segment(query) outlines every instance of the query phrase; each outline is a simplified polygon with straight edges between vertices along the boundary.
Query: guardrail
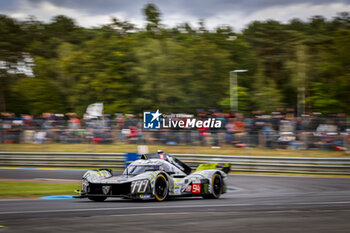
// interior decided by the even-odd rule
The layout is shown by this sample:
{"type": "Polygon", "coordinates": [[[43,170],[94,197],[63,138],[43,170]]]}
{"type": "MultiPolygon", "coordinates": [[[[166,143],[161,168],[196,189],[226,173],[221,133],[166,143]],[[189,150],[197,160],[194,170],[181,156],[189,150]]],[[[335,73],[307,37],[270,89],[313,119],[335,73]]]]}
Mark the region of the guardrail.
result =
{"type": "MultiPolygon", "coordinates": [[[[350,158],[310,158],[288,157],[276,157],[246,156],[220,155],[179,154],[173,155],[188,164],[193,168],[197,167],[200,163],[231,163],[231,170],[243,172],[268,172],[291,173],[328,174],[346,174],[350,175],[350,158]]],[[[0,166],[53,167],[70,167],[99,168],[103,167],[110,168],[124,168],[125,160],[125,153],[43,153],[21,152],[0,152],[0,166]]]]}

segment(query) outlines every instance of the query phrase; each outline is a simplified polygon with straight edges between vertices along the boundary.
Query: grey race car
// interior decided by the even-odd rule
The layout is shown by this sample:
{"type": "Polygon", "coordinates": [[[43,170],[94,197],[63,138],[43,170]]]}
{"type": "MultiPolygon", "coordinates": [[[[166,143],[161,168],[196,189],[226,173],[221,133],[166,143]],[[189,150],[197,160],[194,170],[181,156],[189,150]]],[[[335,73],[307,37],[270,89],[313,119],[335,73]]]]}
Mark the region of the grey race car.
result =
{"type": "Polygon", "coordinates": [[[79,198],[87,198],[94,201],[103,201],[109,197],[122,197],[134,199],[154,199],[158,201],[162,201],[170,197],[189,196],[200,196],[207,198],[217,199],[222,194],[226,192],[226,174],[230,169],[229,164],[225,166],[222,170],[214,169],[209,169],[214,166],[206,164],[198,167],[196,171],[191,174],[191,168],[181,161],[170,155],[160,151],[157,153],[142,155],[140,159],[133,162],[125,169],[122,175],[117,176],[113,176],[111,169],[88,170],[83,176],[82,181],[82,190],[76,190],[80,195],[74,197],[79,198]]]}

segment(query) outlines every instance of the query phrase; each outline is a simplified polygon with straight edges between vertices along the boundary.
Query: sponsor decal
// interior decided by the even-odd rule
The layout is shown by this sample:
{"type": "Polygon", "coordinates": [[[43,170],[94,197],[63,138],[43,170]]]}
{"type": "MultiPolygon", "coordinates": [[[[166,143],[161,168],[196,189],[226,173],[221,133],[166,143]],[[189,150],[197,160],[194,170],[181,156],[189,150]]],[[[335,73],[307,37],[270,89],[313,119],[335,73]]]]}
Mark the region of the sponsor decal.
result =
{"type": "Polygon", "coordinates": [[[185,192],[191,192],[192,188],[192,185],[188,185],[185,190],[185,192]]]}
{"type": "Polygon", "coordinates": [[[143,125],[144,129],[149,129],[172,128],[221,128],[223,123],[215,118],[201,119],[196,119],[193,115],[185,114],[175,114],[165,115],[164,114],[162,118],[162,113],[160,113],[158,108],[158,110],[154,112],[148,111],[143,112],[143,125]]]}
{"type": "Polygon", "coordinates": [[[176,195],[180,195],[181,193],[179,188],[176,188],[174,191],[175,196],[176,195]]]}
{"type": "Polygon", "coordinates": [[[192,193],[196,194],[200,194],[201,192],[201,184],[199,183],[193,183],[192,186],[192,193]]]}
{"type": "Polygon", "coordinates": [[[139,195],[140,198],[145,199],[150,199],[151,197],[151,195],[149,194],[143,194],[139,195]]]}

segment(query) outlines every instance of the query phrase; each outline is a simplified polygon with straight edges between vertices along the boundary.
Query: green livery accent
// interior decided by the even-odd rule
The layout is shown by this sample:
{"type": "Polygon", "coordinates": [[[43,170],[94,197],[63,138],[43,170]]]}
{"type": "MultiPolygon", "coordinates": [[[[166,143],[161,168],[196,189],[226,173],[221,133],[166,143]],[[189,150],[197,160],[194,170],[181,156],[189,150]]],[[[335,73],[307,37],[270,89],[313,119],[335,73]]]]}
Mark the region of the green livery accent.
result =
{"type": "Polygon", "coordinates": [[[175,185],[182,181],[184,179],[180,178],[176,178],[175,180],[174,178],[174,185],[175,185]]]}
{"type": "Polygon", "coordinates": [[[155,175],[151,177],[150,182],[152,182],[152,180],[153,180],[157,177],[158,173],[157,172],[153,172],[153,175],[155,175]]]}
{"type": "Polygon", "coordinates": [[[209,163],[207,164],[201,164],[197,167],[196,172],[199,171],[203,170],[216,169],[218,165],[218,163],[209,163]]]}
{"type": "Polygon", "coordinates": [[[81,190],[74,190],[75,193],[80,194],[81,194],[81,190]]]}

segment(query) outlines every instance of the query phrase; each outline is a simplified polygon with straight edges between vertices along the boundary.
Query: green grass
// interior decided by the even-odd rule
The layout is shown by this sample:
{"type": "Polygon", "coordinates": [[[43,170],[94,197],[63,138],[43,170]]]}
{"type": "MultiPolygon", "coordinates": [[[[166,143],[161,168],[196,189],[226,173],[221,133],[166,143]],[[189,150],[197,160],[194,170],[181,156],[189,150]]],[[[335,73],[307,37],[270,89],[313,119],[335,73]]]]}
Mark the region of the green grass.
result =
{"type": "Polygon", "coordinates": [[[0,182],[0,198],[26,197],[36,197],[54,195],[70,195],[74,194],[74,190],[80,188],[80,184],[45,183],[33,182],[0,182]]]}
{"type": "MultiPolygon", "coordinates": [[[[350,155],[345,152],[337,151],[309,150],[294,150],[276,149],[254,148],[249,149],[243,148],[237,148],[230,146],[225,146],[215,149],[208,146],[185,146],[181,145],[177,146],[155,145],[149,145],[149,152],[155,152],[160,149],[168,153],[195,154],[210,154],[233,155],[256,156],[275,156],[298,157],[350,157],[350,155]]],[[[0,144],[0,151],[17,152],[83,152],[106,153],[114,153],[137,152],[137,145],[133,144],[118,144],[106,145],[84,144],[46,144],[42,145],[34,144],[0,144]]]]}

